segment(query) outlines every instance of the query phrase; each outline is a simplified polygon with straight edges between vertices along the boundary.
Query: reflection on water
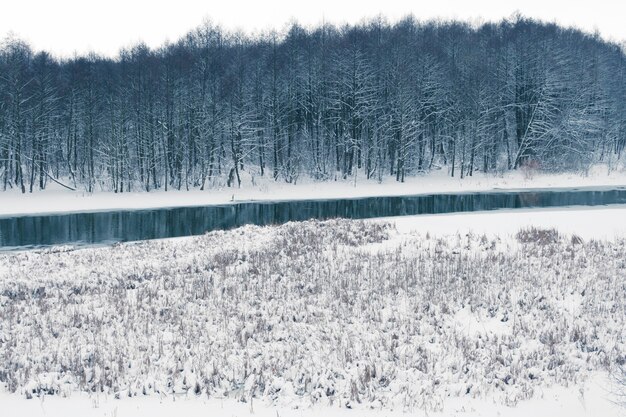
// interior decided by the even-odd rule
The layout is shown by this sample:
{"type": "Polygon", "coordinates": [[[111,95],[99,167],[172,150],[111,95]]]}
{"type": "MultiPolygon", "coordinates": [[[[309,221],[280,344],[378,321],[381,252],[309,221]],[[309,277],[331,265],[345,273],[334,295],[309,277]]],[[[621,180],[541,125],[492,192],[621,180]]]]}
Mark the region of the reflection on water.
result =
{"type": "Polygon", "coordinates": [[[626,188],[610,189],[557,190],[490,192],[379,197],[347,199],[236,203],[227,205],[146,210],[83,213],[0,218],[0,248],[5,250],[59,244],[95,244],[194,235],[201,234],[207,231],[232,228],[247,224],[265,225],[310,219],[349,218],[358,219],[378,217],[480,211],[485,210],[582,205],[626,204],[626,188]]]}

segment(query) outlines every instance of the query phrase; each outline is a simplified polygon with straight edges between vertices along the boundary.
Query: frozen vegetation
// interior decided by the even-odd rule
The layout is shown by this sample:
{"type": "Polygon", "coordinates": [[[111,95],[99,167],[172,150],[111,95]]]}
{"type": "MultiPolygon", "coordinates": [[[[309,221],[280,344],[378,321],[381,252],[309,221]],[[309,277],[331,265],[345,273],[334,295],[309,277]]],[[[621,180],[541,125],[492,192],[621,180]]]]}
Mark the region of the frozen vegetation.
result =
{"type": "Polygon", "coordinates": [[[499,404],[515,406],[540,395],[547,387],[581,388],[589,376],[615,372],[626,362],[626,241],[585,239],[561,235],[553,229],[526,228],[510,239],[468,233],[443,236],[399,233],[387,222],[336,220],[324,222],[289,223],[278,227],[248,227],[188,238],[117,245],[112,247],[77,250],[63,248],[0,255],[0,381],[5,390],[25,398],[50,396],[105,395],[122,399],[169,395],[202,398],[228,398],[243,402],[259,401],[287,408],[331,405],[342,408],[443,411],[448,398],[472,400],[487,398],[499,404]]]}

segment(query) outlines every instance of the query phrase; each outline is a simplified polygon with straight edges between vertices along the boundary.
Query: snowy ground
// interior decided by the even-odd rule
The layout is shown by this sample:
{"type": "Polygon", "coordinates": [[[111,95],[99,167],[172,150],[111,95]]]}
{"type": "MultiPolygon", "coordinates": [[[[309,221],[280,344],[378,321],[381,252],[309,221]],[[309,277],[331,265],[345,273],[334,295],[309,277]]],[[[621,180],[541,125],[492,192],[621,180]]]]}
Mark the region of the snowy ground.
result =
{"type": "Polygon", "coordinates": [[[373,180],[369,181],[362,177],[357,178],[356,185],[353,178],[335,182],[317,182],[304,180],[295,185],[278,182],[265,178],[246,176],[240,189],[220,187],[206,190],[138,192],[116,194],[109,192],[97,192],[90,194],[80,191],[73,192],[51,183],[48,190],[22,194],[15,189],[0,193],[0,216],[40,213],[53,213],[100,210],[127,209],[221,204],[233,201],[262,200],[279,200],[321,198],[338,198],[393,195],[404,195],[439,192],[449,192],[503,189],[593,186],[626,186],[626,171],[622,170],[607,173],[607,167],[597,166],[585,175],[573,173],[559,174],[538,174],[530,175],[520,171],[510,172],[500,175],[476,173],[473,177],[460,178],[450,178],[445,171],[436,171],[425,176],[409,177],[405,183],[399,183],[389,176],[381,184],[373,180]]]}
{"type": "Polygon", "coordinates": [[[75,393],[69,399],[51,395],[26,401],[19,395],[0,394],[0,402],[3,412],[10,416],[47,417],[170,417],[175,415],[189,417],[359,417],[500,417],[599,417],[623,417],[626,413],[620,405],[610,401],[615,397],[610,390],[619,389],[601,373],[591,375],[587,382],[576,388],[554,387],[542,389],[536,398],[522,402],[514,407],[503,406],[486,400],[464,399],[449,399],[443,412],[427,412],[417,409],[408,411],[398,410],[356,410],[337,407],[318,406],[302,409],[274,406],[261,401],[255,401],[251,404],[227,399],[209,399],[193,396],[134,397],[117,400],[110,396],[75,393]]]}
{"type": "Polygon", "coordinates": [[[504,210],[500,210],[484,212],[458,213],[431,215],[405,216],[375,219],[371,221],[392,222],[398,230],[404,233],[418,232],[424,234],[429,233],[433,235],[464,234],[471,232],[477,234],[486,234],[490,236],[510,237],[515,234],[521,229],[531,227],[554,228],[565,234],[575,234],[586,239],[603,239],[626,238],[626,206],[622,205],[558,208],[547,208],[504,210]]]}
{"type": "Polygon", "coordinates": [[[190,415],[259,416],[371,415],[508,416],[623,416],[610,377],[626,359],[626,242],[619,228],[626,216],[626,207],[608,209],[531,211],[394,218],[395,229],[383,220],[307,222],[262,228],[252,226],[200,236],[73,251],[51,250],[0,255],[0,380],[3,386],[0,402],[10,415],[155,416],[183,413],[190,415]],[[581,239],[549,229],[528,229],[518,234],[519,227],[534,224],[576,233],[581,239]]]}

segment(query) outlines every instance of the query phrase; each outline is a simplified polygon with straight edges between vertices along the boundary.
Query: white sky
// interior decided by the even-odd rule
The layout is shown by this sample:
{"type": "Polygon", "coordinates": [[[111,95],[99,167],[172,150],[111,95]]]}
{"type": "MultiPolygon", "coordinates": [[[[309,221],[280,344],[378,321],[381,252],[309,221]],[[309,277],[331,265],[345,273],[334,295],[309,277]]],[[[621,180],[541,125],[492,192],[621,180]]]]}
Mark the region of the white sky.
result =
{"type": "Polygon", "coordinates": [[[0,40],[11,32],[30,43],[37,50],[44,49],[57,55],[68,56],[94,51],[109,56],[115,56],[119,49],[141,40],[153,48],[162,44],[167,40],[175,41],[207,18],[227,29],[251,32],[269,29],[282,29],[294,19],[307,26],[325,21],[335,23],[352,23],[381,14],[394,21],[410,13],[423,20],[440,17],[468,20],[498,20],[519,11],[524,15],[569,26],[575,26],[590,32],[598,30],[604,38],[622,42],[626,40],[626,2],[622,0],[431,0],[364,0],[358,1],[328,0],[95,0],[6,0],[0,8],[0,40]]]}

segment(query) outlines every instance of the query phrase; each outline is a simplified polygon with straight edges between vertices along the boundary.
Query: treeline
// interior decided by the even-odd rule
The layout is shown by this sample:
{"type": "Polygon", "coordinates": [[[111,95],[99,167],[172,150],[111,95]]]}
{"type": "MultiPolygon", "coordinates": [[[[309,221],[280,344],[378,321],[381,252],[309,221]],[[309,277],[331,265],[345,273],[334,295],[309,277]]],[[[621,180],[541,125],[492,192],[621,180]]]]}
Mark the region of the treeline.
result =
{"type": "Polygon", "coordinates": [[[380,18],[357,26],[336,27],[327,25],[308,30],[294,24],[286,33],[249,37],[206,23],[176,43],[152,50],[141,44],[122,51],[115,60],[92,55],[60,60],[45,52],[34,53],[25,42],[8,38],[0,48],[0,187],[31,191],[45,188],[52,180],[79,189],[124,191],[195,187],[208,188],[227,179],[230,187],[239,185],[243,170],[280,181],[295,182],[303,175],[322,180],[360,176],[379,179],[392,174],[399,182],[409,175],[444,167],[451,176],[468,176],[477,171],[509,170],[529,166],[552,170],[583,169],[596,161],[618,162],[626,144],[626,59],[622,49],[595,36],[519,17],[476,28],[461,22],[418,22],[410,17],[392,26],[380,18]]]}

